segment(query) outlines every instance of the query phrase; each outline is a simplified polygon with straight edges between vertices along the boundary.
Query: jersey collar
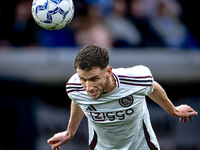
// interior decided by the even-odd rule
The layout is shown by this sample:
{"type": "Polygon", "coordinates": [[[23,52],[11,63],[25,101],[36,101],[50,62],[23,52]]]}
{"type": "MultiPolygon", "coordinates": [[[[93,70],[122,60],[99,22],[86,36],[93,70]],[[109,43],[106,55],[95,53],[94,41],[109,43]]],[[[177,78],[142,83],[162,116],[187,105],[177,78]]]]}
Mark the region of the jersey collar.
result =
{"type": "Polygon", "coordinates": [[[119,84],[120,84],[118,76],[112,72],[112,74],[116,82],[117,87],[119,88],[119,84]]]}

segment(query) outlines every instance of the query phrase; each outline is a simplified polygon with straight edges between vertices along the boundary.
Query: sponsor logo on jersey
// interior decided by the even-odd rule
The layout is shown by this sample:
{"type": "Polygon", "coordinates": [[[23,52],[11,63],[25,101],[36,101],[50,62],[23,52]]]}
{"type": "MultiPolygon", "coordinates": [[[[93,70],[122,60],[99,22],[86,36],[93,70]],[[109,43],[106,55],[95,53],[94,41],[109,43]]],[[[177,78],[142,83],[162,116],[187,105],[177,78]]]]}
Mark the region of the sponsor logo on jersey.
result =
{"type": "Polygon", "coordinates": [[[129,96],[119,99],[119,104],[123,107],[128,107],[132,105],[134,101],[134,99],[132,95],[129,95],[129,96]]]}
{"type": "Polygon", "coordinates": [[[90,111],[90,115],[93,120],[97,122],[103,122],[107,120],[110,121],[121,120],[123,120],[127,117],[125,116],[129,116],[133,114],[134,112],[135,111],[131,108],[127,109],[127,110],[112,112],[98,112],[96,108],[93,105],[89,105],[86,109],[88,111],[90,111]]]}

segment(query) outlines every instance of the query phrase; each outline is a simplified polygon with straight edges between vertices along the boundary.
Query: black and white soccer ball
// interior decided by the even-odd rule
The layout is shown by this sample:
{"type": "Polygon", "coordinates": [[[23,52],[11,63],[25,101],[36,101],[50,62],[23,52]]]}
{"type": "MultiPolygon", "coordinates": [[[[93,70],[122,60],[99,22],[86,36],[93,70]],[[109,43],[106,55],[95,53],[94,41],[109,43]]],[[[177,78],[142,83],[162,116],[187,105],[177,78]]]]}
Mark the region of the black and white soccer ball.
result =
{"type": "Polygon", "coordinates": [[[33,0],[32,7],[32,14],[34,19],[38,25],[48,30],[57,30],[63,28],[68,24],[70,23],[74,15],[74,5],[72,0],[33,0]]]}

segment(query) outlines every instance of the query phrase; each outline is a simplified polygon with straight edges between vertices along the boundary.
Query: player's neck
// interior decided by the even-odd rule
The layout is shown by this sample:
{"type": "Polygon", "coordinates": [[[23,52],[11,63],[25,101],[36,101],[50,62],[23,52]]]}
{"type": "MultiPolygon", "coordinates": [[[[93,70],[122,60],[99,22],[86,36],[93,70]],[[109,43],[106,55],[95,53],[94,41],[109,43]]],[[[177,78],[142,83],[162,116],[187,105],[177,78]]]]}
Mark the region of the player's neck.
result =
{"type": "Polygon", "coordinates": [[[106,87],[104,91],[106,93],[108,93],[112,91],[116,88],[116,82],[115,78],[111,75],[108,79],[108,81],[106,87]]]}

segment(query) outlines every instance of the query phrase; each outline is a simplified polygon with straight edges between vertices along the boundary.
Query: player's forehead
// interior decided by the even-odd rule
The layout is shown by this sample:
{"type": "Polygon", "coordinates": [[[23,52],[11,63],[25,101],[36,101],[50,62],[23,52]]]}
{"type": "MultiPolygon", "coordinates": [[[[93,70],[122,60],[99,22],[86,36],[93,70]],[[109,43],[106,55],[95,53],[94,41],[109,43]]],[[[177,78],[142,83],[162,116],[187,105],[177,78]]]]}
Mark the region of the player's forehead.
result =
{"type": "Polygon", "coordinates": [[[79,77],[81,78],[88,79],[95,77],[98,77],[102,75],[103,72],[104,74],[105,70],[104,68],[103,70],[99,67],[95,67],[89,71],[83,70],[79,68],[76,69],[79,77]]]}

